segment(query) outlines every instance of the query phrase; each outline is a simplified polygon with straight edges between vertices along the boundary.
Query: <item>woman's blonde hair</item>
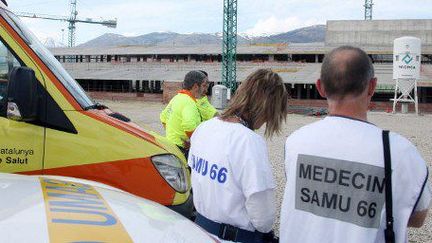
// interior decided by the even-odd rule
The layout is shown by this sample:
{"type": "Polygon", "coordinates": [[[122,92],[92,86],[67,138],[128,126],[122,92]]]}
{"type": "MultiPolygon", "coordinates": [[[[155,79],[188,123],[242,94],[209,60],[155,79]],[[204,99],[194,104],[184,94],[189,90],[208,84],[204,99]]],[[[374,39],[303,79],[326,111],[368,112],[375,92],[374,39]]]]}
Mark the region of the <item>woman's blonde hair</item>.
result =
{"type": "Polygon", "coordinates": [[[221,115],[221,119],[225,120],[230,117],[238,116],[247,122],[252,129],[257,127],[254,125],[261,123],[266,123],[265,135],[268,137],[280,132],[282,124],[286,119],[288,111],[288,94],[281,77],[270,69],[259,69],[247,77],[245,81],[241,84],[231,101],[226,111],[221,115]]]}

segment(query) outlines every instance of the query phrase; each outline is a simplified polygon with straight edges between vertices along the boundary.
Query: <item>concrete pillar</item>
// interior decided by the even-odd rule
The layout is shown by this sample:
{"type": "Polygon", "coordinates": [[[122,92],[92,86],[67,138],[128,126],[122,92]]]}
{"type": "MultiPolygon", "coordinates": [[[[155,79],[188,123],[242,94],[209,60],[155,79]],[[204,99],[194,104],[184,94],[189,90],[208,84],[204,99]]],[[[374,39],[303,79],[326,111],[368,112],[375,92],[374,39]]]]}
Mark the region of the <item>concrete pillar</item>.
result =
{"type": "Polygon", "coordinates": [[[131,79],[129,82],[128,80],[128,89],[127,89],[129,93],[132,92],[133,92],[133,84],[134,86],[133,82],[134,83],[131,79]]]}
{"type": "Polygon", "coordinates": [[[319,63],[319,55],[317,54],[315,54],[315,63],[319,63]]]}
{"type": "Polygon", "coordinates": [[[306,87],[306,99],[310,99],[310,86],[312,85],[307,84],[306,87]]]}
{"type": "Polygon", "coordinates": [[[138,92],[139,90],[140,84],[138,80],[134,80],[132,83],[133,85],[132,89],[134,90],[132,91],[138,92]]]}
{"type": "Polygon", "coordinates": [[[274,55],[272,54],[270,55],[269,56],[268,62],[269,61],[270,62],[274,62],[275,58],[274,60],[274,55]]]}
{"type": "Polygon", "coordinates": [[[188,55],[187,57],[187,61],[190,62],[191,62],[191,55],[188,55]]]}
{"type": "Polygon", "coordinates": [[[131,85],[130,86],[132,90],[132,91],[136,91],[135,87],[136,89],[136,82],[135,81],[131,81],[131,85]]]}

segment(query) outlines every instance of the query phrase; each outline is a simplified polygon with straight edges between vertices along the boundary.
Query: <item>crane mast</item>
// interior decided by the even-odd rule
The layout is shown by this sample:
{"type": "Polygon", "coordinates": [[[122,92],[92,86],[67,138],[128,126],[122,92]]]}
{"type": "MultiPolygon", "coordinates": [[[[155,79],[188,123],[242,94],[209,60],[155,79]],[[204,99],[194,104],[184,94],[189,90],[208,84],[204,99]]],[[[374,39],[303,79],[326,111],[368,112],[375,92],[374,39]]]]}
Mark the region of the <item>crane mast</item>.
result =
{"type": "Polygon", "coordinates": [[[364,9],[365,7],[365,20],[372,20],[372,11],[373,7],[374,3],[373,5],[373,0],[365,0],[364,9]]]}
{"type": "Polygon", "coordinates": [[[236,90],[237,86],[236,68],[237,42],[237,0],[224,0],[223,27],[223,33],[222,56],[222,83],[229,89],[233,92],[236,90]]]}
{"type": "Polygon", "coordinates": [[[76,38],[76,23],[96,24],[105,26],[111,28],[117,28],[117,19],[105,20],[104,19],[96,20],[91,18],[81,19],[77,18],[78,14],[77,9],[77,4],[76,0],[70,0],[70,16],[60,16],[54,15],[40,14],[24,12],[16,12],[17,16],[28,18],[34,18],[50,20],[59,21],[63,21],[68,22],[68,47],[74,47],[76,43],[75,44],[76,38]]]}

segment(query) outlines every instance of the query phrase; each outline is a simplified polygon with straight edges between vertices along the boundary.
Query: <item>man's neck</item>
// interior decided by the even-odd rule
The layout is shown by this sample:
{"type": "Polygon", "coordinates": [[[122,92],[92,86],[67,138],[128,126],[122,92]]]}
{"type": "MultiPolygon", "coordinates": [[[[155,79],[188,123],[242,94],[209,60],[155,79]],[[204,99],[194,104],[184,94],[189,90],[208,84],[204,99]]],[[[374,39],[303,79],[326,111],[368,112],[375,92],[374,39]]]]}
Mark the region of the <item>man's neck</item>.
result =
{"type": "Polygon", "coordinates": [[[364,121],[367,121],[367,113],[368,107],[366,102],[358,99],[352,98],[345,98],[345,99],[341,101],[337,100],[328,100],[329,115],[335,115],[348,117],[364,121]]]}

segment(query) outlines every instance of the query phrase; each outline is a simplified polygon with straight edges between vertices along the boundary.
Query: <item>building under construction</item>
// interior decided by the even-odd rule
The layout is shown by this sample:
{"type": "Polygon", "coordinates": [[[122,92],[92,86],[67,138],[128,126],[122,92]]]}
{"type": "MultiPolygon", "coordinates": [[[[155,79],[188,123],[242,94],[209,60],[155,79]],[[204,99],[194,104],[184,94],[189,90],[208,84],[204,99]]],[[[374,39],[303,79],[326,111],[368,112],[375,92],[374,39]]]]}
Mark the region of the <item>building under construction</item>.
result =
{"type": "MultiPolygon", "coordinates": [[[[367,52],[373,61],[378,81],[378,89],[374,101],[387,101],[394,96],[394,81],[392,77],[393,45],[393,39],[404,36],[413,36],[422,39],[422,57],[421,78],[418,84],[418,95],[420,103],[432,103],[432,20],[427,20],[372,20],[328,21],[326,28],[326,38],[325,43],[316,43],[294,44],[289,43],[273,44],[261,44],[239,45],[237,49],[237,79],[240,83],[247,75],[259,68],[270,68],[279,73],[290,90],[293,98],[302,99],[320,99],[314,83],[318,79],[322,60],[325,54],[335,47],[342,45],[352,45],[360,47],[367,52]]],[[[174,46],[130,46],[94,48],[59,48],[51,50],[55,56],[64,66],[67,70],[82,86],[86,90],[92,92],[103,92],[126,93],[132,96],[142,97],[146,93],[170,93],[170,89],[177,89],[187,71],[199,69],[209,73],[211,82],[221,82],[222,47],[213,45],[185,46],[174,46]]]]}

